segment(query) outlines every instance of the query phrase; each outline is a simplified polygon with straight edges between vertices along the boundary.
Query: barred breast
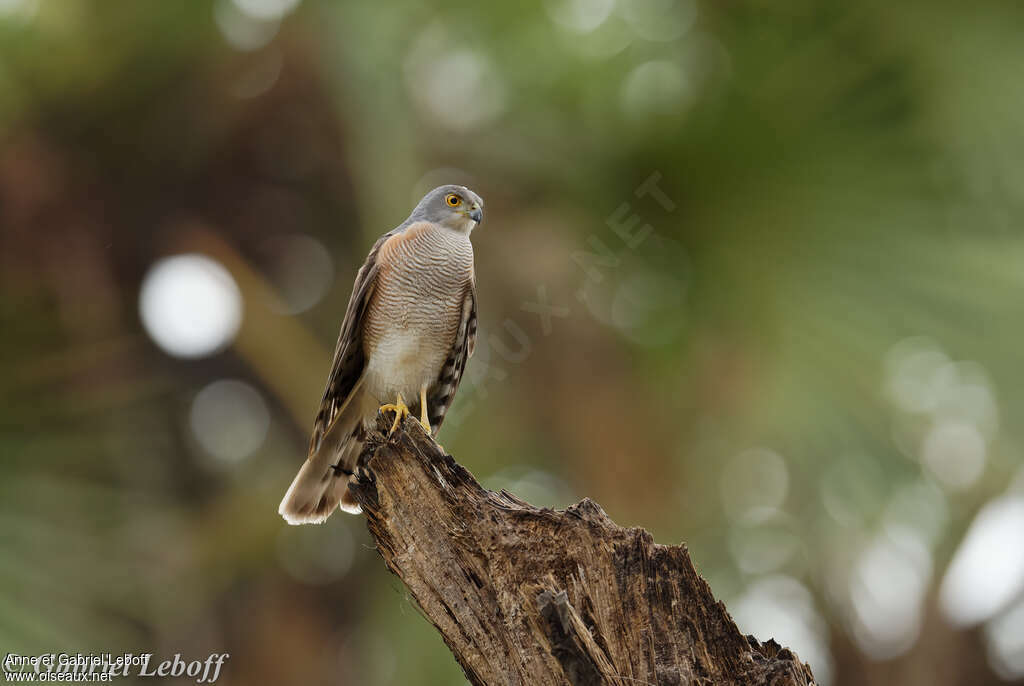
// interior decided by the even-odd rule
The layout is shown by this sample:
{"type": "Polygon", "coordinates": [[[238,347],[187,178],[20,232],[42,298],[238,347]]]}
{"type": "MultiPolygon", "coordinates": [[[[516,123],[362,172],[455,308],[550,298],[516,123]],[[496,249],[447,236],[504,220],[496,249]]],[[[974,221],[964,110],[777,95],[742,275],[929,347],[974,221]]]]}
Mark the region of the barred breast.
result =
{"type": "Polygon", "coordinates": [[[434,384],[453,344],[460,322],[463,298],[473,277],[473,250],[468,236],[424,221],[411,226],[382,245],[378,257],[379,270],[375,289],[364,320],[363,345],[367,355],[365,390],[380,403],[393,402],[399,392],[407,401],[417,399],[420,388],[434,384]]]}

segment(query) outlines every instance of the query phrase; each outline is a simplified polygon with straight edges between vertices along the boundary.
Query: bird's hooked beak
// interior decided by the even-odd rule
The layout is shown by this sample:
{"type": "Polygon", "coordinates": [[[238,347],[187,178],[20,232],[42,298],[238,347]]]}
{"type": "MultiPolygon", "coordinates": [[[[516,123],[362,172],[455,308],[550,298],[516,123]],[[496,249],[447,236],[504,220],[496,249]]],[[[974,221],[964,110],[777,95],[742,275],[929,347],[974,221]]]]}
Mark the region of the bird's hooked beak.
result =
{"type": "Polygon", "coordinates": [[[478,206],[474,206],[468,214],[469,218],[478,224],[482,222],[483,215],[481,210],[478,206]]]}

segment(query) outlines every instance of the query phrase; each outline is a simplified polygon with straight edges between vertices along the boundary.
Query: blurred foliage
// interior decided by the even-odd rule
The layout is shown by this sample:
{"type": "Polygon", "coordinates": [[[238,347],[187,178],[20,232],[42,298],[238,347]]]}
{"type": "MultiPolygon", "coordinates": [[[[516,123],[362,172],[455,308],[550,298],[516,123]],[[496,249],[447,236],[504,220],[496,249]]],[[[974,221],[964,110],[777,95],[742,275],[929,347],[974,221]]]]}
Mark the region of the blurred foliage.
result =
{"type": "Polygon", "coordinates": [[[1024,492],[1021,463],[1024,368],[1019,363],[1024,253],[1024,93],[1019,86],[1024,8],[1010,2],[700,2],[689,0],[548,0],[519,3],[337,3],[321,0],[230,0],[175,2],[7,0],[0,2],[0,324],[0,645],[13,652],[231,652],[224,683],[460,684],[465,681],[441,641],[380,562],[360,519],[335,515],[323,528],[288,528],[275,507],[300,462],[353,276],[373,239],[402,220],[423,191],[442,182],[467,183],[487,200],[487,218],[475,234],[482,340],[441,441],[486,484],[553,507],[590,495],[620,523],[645,526],[664,543],[686,541],[698,566],[747,631],[792,644],[825,684],[995,683],[1024,674],[1024,646],[998,639],[1011,633],[1016,581],[997,611],[962,629],[944,604],[943,576],[976,513],[995,497],[1024,492]],[[228,346],[193,360],[167,355],[139,322],[139,287],[159,257],[195,251],[226,266],[244,301],[242,325],[228,346]],[[224,400],[225,416],[255,430],[213,438],[221,446],[266,433],[245,455],[212,455],[193,417],[196,394],[225,377],[257,390],[265,426],[224,400]],[[285,260],[279,239],[310,236],[330,257],[328,285],[299,308],[288,297],[314,291],[312,262],[285,260]]]}

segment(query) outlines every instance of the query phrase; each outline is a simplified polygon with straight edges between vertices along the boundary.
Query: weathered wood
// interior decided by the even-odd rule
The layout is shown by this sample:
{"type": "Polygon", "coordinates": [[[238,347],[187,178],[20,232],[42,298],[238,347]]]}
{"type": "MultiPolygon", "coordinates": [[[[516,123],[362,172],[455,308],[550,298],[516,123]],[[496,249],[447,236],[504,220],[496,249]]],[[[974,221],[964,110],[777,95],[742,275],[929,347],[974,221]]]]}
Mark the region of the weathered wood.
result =
{"type": "Polygon", "coordinates": [[[479,686],[613,685],[617,686],[722,684],[802,686],[814,683],[810,668],[788,650],[741,634],[725,609],[694,569],[685,546],[658,546],[646,530],[616,526],[598,505],[587,499],[563,511],[536,508],[506,492],[485,491],[467,470],[442,451],[414,420],[408,418],[390,439],[371,436],[359,481],[351,486],[366,515],[368,527],[388,568],[398,576],[444,639],[472,684],[479,686]]]}

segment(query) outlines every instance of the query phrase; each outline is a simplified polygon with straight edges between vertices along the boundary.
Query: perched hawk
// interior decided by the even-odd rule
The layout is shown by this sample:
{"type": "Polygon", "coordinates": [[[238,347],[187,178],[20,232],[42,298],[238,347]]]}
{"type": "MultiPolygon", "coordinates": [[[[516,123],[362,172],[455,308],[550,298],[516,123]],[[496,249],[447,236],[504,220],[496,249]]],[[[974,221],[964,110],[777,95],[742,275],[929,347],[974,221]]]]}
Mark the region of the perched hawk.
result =
{"type": "Polygon", "coordinates": [[[477,325],[474,262],[470,234],[482,219],[483,199],[463,186],[447,185],[428,192],[403,223],[377,240],[357,275],[337,343],[332,368],[313,430],[308,457],[282,500],[278,511],[290,524],[319,523],[327,519],[337,505],[350,514],[362,511],[348,491],[367,429],[374,423],[378,410],[395,412],[393,431],[402,417],[415,411],[427,432],[437,433],[450,406],[475,343],[477,325]]]}

